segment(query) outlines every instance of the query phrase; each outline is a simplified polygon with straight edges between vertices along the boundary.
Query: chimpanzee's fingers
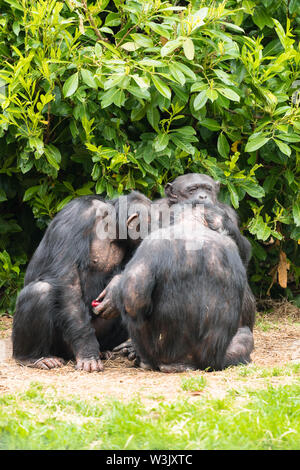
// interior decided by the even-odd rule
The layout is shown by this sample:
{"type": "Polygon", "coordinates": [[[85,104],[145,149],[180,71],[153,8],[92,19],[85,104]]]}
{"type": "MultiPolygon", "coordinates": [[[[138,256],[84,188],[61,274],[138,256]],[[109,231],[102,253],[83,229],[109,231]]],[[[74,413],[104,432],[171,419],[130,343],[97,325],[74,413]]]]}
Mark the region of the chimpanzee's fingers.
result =
{"type": "Polygon", "coordinates": [[[132,360],[136,359],[136,353],[135,351],[131,351],[128,355],[128,357],[127,355],[128,360],[132,360]]]}
{"type": "Polygon", "coordinates": [[[106,310],[109,305],[109,300],[104,300],[97,306],[93,308],[94,313],[98,315],[100,314],[102,315],[106,310]]]}
{"type": "Polygon", "coordinates": [[[80,370],[82,370],[86,372],[101,372],[103,369],[103,365],[100,359],[96,358],[84,358],[82,359],[77,359],[77,363],[76,364],[75,369],[80,370]]]}
{"type": "Polygon", "coordinates": [[[105,296],[107,292],[105,288],[98,296],[95,300],[102,300],[105,296]]]}
{"type": "Polygon", "coordinates": [[[131,339],[129,339],[127,340],[114,348],[113,351],[117,352],[132,345],[131,339]]]}

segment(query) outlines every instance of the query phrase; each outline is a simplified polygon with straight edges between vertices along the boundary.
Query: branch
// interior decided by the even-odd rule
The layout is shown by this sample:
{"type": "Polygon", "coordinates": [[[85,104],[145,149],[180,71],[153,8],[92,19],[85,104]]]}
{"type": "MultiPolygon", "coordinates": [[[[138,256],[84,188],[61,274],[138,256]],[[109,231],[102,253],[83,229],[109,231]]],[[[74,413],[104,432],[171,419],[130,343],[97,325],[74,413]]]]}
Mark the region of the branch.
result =
{"type": "Polygon", "coordinates": [[[102,36],[99,30],[96,25],[94,20],[90,12],[89,12],[86,0],[82,0],[83,7],[85,12],[94,31],[99,40],[103,41],[107,41],[107,39],[102,36]]]}
{"type": "Polygon", "coordinates": [[[135,25],[131,27],[121,39],[116,45],[117,49],[125,39],[138,25],[135,25]]]}

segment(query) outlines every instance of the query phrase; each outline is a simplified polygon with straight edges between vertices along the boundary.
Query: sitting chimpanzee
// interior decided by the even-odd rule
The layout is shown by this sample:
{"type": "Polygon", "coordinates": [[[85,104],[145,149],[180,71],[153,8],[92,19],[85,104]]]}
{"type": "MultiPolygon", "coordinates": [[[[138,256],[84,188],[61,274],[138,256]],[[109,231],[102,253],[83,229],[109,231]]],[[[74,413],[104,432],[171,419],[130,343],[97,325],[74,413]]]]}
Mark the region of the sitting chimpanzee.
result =
{"type": "MultiPolygon", "coordinates": [[[[193,201],[203,203],[208,202],[218,209],[215,211],[209,211],[206,215],[206,222],[211,230],[222,229],[236,242],[243,264],[247,270],[251,255],[251,246],[249,241],[241,234],[238,224],[238,217],[234,209],[228,205],[221,202],[217,199],[220,187],[220,183],[207,175],[195,173],[196,174],[187,174],[176,178],[173,182],[166,185],[165,192],[167,196],[166,200],[161,201],[167,201],[170,207],[178,202],[184,203],[193,201]]],[[[256,306],[254,297],[247,280],[244,294],[241,323],[241,326],[248,326],[252,332],[254,327],[256,306]]]]}
{"type": "MultiPolygon", "coordinates": [[[[245,268],[247,268],[251,253],[251,246],[247,239],[241,235],[238,225],[238,219],[234,210],[229,206],[217,200],[220,184],[207,175],[199,174],[186,174],[175,179],[173,183],[168,183],[165,189],[167,197],[153,203],[162,213],[162,227],[169,227],[170,221],[168,210],[171,207],[175,208],[178,203],[208,203],[212,206],[209,210],[205,212],[205,224],[212,230],[217,230],[226,236],[230,236],[235,242],[245,268]]],[[[241,356],[248,357],[253,348],[253,337],[252,332],[255,319],[255,301],[246,277],[243,296],[242,310],[239,324],[240,328],[231,347],[234,347],[234,352],[230,360],[233,364],[234,358],[239,359],[238,349],[242,351],[241,356]]],[[[118,311],[109,294],[110,290],[110,286],[98,295],[100,303],[94,310],[96,314],[102,315],[106,318],[110,318],[118,315],[118,311]]],[[[124,354],[129,354],[133,359],[135,356],[134,349],[129,341],[114,349],[124,354]]]]}
{"type": "Polygon", "coordinates": [[[220,226],[220,222],[224,216],[224,211],[212,203],[209,194],[210,189],[205,189],[208,198],[204,198],[204,204],[179,204],[174,208],[175,220],[173,224],[155,231],[144,239],[122,273],[115,277],[112,283],[107,287],[106,292],[109,302],[104,301],[101,310],[103,318],[111,318],[115,312],[120,311],[140,360],[140,367],[155,369],[165,372],[175,372],[190,369],[210,369],[219,370],[231,364],[250,362],[250,354],[253,348],[252,333],[247,326],[239,328],[242,323],[242,307],[247,277],[236,243],[220,226]],[[215,223],[215,231],[208,227],[207,219],[215,223]],[[109,304],[113,304],[113,309],[105,309],[109,304]]]}
{"type": "Polygon", "coordinates": [[[65,359],[76,359],[76,368],[88,371],[99,371],[103,368],[99,355],[99,342],[103,351],[114,348],[129,337],[120,317],[108,321],[95,316],[92,311],[91,302],[113,277],[117,273],[123,268],[140,240],[131,238],[130,231],[135,235],[134,220],[137,215],[134,211],[137,204],[146,208],[146,212],[150,209],[151,201],[138,192],[133,192],[127,196],[106,202],[97,195],[79,197],[70,202],[56,216],[47,229],[41,242],[28,265],[23,288],[19,295],[13,322],[13,356],[22,364],[37,368],[48,369],[61,366],[65,359]],[[112,216],[110,233],[105,233],[104,220],[107,222],[110,211],[112,216]],[[122,211],[120,203],[125,200],[122,211]]]}

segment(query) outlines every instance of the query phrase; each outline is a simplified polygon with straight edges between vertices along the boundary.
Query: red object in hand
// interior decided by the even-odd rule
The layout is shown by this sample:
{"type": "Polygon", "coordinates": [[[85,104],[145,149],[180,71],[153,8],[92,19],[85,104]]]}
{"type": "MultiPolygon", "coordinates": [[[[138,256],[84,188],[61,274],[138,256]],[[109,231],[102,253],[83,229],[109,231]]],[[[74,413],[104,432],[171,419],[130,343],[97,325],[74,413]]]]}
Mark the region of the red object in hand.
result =
{"type": "Polygon", "coordinates": [[[97,307],[101,302],[97,300],[93,300],[91,304],[93,308],[94,307],[97,307]]]}

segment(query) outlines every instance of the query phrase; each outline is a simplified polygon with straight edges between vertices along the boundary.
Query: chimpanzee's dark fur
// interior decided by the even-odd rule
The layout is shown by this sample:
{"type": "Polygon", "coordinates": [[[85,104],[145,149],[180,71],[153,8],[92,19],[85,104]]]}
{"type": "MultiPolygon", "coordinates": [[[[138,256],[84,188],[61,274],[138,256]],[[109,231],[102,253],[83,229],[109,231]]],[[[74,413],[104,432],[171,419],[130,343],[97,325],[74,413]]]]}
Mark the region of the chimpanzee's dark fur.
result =
{"type": "MultiPolygon", "coordinates": [[[[99,342],[102,351],[113,348],[129,337],[120,317],[106,321],[94,315],[90,303],[106,286],[113,276],[121,270],[131,256],[136,244],[129,238],[124,240],[112,239],[100,240],[96,233],[98,225],[102,223],[106,208],[113,206],[118,214],[119,199],[104,202],[100,196],[93,195],[78,198],[72,201],[56,216],[47,229],[43,238],[28,266],[25,278],[24,287],[19,295],[13,322],[13,356],[23,364],[44,369],[61,366],[65,359],[76,358],[77,363],[76,367],[87,371],[98,371],[103,368],[99,356],[99,342]]],[[[132,192],[127,198],[129,210],[132,204],[139,203],[150,209],[151,201],[137,192],[132,192]]],[[[125,227],[128,213],[124,219],[125,227]]]]}
{"type": "MultiPolygon", "coordinates": [[[[181,176],[177,178],[171,183],[167,184],[165,191],[168,198],[157,202],[163,205],[167,203],[170,207],[178,202],[184,203],[189,202],[211,203],[215,207],[215,211],[208,211],[206,215],[207,226],[213,230],[218,230],[223,229],[235,242],[238,248],[240,256],[245,267],[247,269],[251,256],[251,243],[240,233],[238,222],[238,217],[234,209],[218,200],[217,197],[220,187],[220,183],[207,175],[195,173],[181,176]]],[[[252,332],[254,327],[256,306],[254,297],[249,286],[248,281],[246,281],[242,311],[241,326],[247,326],[252,332]]]]}
{"type": "MultiPolygon", "coordinates": [[[[172,372],[198,368],[219,370],[232,364],[249,362],[253,347],[252,334],[247,326],[240,328],[242,315],[242,306],[247,276],[235,242],[225,233],[210,229],[203,218],[203,207],[190,205],[191,209],[183,220],[179,217],[175,224],[152,233],[143,241],[121,275],[117,277],[109,292],[109,297],[121,312],[141,362],[141,367],[158,369],[164,372],[172,372]]],[[[208,200],[205,209],[205,216],[213,218],[216,209],[208,200]]]]}
{"type": "MultiPolygon", "coordinates": [[[[234,210],[229,206],[217,200],[220,185],[207,175],[199,174],[186,174],[175,179],[173,183],[169,183],[165,188],[166,198],[154,202],[158,209],[162,214],[171,208],[176,210],[178,203],[184,204],[189,203],[205,203],[206,206],[211,206],[205,212],[205,222],[208,228],[213,231],[217,231],[225,237],[229,236],[235,243],[245,268],[247,268],[251,255],[251,246],[247,239],[241,234],[238,225],[238,218],[234,210]]],[[[255,313],[256,309],[255,300],[248,283],[247,276],[244,279],[243,300],[239,320],[239,327],[241,328],[229,348],[231,364],[250,361],[250,354],[253,349],[253,336],[252,332],[255,320],[255,313]]],[[[95,313],[99,313],[104,318],[111,318],[119,312],[112,301],[110,284],[108,288],[99,296],[102,300],[101,304],[95,309],[95,313]]],[[[115,349],[122,353],[129,354],[134,357],[134,349],[128,340],[124,345],[121,345],[115,349]]],[[[170,220],[166,217],[162,217],[164,229],[169,226],[170,220]]],[[[180,305],[179,297],[174,296],[173,302],[177,302],[180,305]]],[[[209,249],[207,253],[202,255],[209,257],[209,249]]],[[[208,240],[212,236],[206,231],[208,235],[208,240]]],[[[163,263],[164,257],[159,260],[163,263]]],[[[150,254],[156,257],[155,253],[150,254]]],[[[217,294],[222,296],[222,293],[217,294]]]]}

